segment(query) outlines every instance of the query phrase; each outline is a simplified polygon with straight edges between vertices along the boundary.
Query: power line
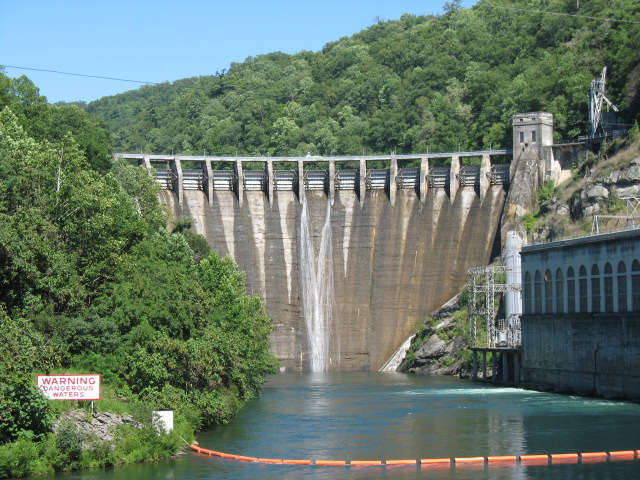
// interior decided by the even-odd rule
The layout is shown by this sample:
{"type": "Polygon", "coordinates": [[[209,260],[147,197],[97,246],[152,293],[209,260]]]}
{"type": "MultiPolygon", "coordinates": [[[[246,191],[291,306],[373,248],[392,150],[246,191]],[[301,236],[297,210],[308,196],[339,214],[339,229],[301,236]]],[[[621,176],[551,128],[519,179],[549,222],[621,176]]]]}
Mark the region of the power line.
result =
{"type": "Polygon", "coordinates": [[[101,76],[86,74],[65,72],[61,71],[35,68],[0,64],[2,67],[18,69],[31,71],[35,71],[47,73],[51,73],[74,76],[91,78],[134,83],[153,85],[159,85],[162,83],[127,79],[101,76]]]}
{"type": "Polygon", "coordinates": [[[596,20],[601,20],[614,22],[619,23],[623,23],[640,24],[640,21],[618,19],[610,17],[599,17],[577,14],[572,14],[568,13],[547,11],[537,10],[533,10],[507,6],[499,5],[483,4],[483,6],[490,8],[495,8],[506,9],[521,12],[534,13],[573,17],[589,19],[596,20]]]}
{"type": "MultiPolygon", "coordinates": [[[[418,107],[414,105],[404,104],[392,104],[340,101],[335,103],[322,99],[316,99],[303,95],[299,95],[297,99],[303,99],[310,104],[320,101],[325,101],[330,106],[335,107],[338,105],[348,105],[356,107],[364,107],[385,108],[400,109],[423,110],[435,113],[454,113],[460,116],[479,116],[502,117],[510,116],[510,114],[500,114],[485,112],[461,112],[456,110],[434,109],[418,107]]],[[[162,85],[171,87],[206,90],[205,86],[195,86],[178,85],[171,83],[161,83],[110,77],[76,73],[65,72],[54,70],[7,65],[0,64],[3,67],[42,72],[83,77],[135,83],[158,86],[162,85]]],[[[290,95],[262,95],[253,93],[253,97],[275,99],[276,101],[281,99],[290,98],[290,95]]]]}

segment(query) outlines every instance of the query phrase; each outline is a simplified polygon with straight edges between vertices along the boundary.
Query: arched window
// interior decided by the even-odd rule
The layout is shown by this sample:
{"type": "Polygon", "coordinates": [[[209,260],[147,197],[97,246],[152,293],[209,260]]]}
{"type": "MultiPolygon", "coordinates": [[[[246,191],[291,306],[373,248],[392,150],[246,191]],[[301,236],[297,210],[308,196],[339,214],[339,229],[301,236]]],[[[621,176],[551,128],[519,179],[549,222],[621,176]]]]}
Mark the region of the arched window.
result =
{"type": "Polygon", "coordinates": [[[628,311],[627,300],[627,279],[626,266],[624,262],[620,260],[618,267],[617,283],[618,291],[618,312],[624,313],[628,311]]]}
{"type": "Polygon", "coordinates": [[[531,308],[532,304],[531,295],[532,291],[531,286],[531,276],[529,272],[526,272],[524,279],[524,314],[531,314],[532,312],[531,308]]]}
{"type": "Polygon", "coordinates": [[[534,278],[534,314],[542,314],[542,277],[540,271],[536,271],[534,278]]]}
{"type": "Polygon", "coordinates": [[[563,276],[562,269],[558,268],[556,274],[556,312],[560,314],[564,312],[564,295],[563,280],[563,276]]]}
{"type": "Polygon", "coordinates": [[[640,311],[640,263],[638,260],[634,260],[632,264],[631,274],[632,298],[632,311],[636,312],[640,311]]]}
{"type": "Polygon", "coordinates": [[[567,271],[567,313],[576,313],[576,289],[575,276],[573,268],[569,267],[567,271]]]}
{"type": "Polygon", "coordinates": [[[581,266],[579,270],[579,278],[578,282],[579,292],[579,304],[578,313],[588,313],[588,305],[587,272],[585,267],[581,266]]]}
{"type": "Polygon", "coordinates": [[[602,311],[601,306],[601,295],[600,280],[599,267],[595,263],[591,270],[591,287],[592,303],[592,307],[591,312],[598,313],[602,311]]]}
{"type": "Polygon", "coordinates": [[[614,311],[613,271],[610,263],[606,263],[604,271],[604,311],[610,313],[614,311]]]}
{"type": "Polygon", "coordinates": [[[544,292],[545,314],[549,314],[553,313],[553,282],[551,270],[547,270],[544,275],[544,292]]]}

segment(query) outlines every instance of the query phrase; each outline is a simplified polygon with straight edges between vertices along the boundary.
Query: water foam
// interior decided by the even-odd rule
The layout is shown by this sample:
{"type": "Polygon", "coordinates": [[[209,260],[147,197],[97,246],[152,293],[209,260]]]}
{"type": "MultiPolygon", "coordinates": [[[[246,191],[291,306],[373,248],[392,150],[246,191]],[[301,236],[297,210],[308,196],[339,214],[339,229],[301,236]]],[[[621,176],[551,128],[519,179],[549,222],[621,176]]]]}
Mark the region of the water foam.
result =
{"type": "Polygon", "coordinates": [[[300,262],[303,311],[306,325],[309,353],[309,369],[313,372],[322,372],[328,370],[329,356],[329,344],[334,296],[332,241],[332,234],[330,220],[330,199],[327,197],[325,220],[321,235],[317,265],[315,260],[312,231],[307,202],[303,202],[303,209],[301,217],[301,237],[300,262]]]}

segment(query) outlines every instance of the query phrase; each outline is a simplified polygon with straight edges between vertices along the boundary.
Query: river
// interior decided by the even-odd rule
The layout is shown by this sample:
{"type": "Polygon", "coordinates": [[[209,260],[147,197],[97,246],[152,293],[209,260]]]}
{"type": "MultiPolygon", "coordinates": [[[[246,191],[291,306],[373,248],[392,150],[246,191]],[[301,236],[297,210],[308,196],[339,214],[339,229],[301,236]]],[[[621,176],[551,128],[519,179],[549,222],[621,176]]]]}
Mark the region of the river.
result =
{"type": "MultiPolygon", "coordinates": [[[[264,458],[330,460],[374,460],[466,457],[634,450],[640,448],[640,406],[636,404],[481,385],[454,378],[371,372],[343,373],[284,373],[269,378],[260,398],[249,402],[229,424],[201,433],[197,439],[201,447],[233,454],[264,458]]],[[[233,460],[194,453],[175,460],[120,467],[116,469],[72,473],[55,477],[81,479],[217,479],[407,479],[517,479],[640,478],[640,460],[538,465],[477,463],[468,465],[336,466],[267,464],[233,460]]]]}

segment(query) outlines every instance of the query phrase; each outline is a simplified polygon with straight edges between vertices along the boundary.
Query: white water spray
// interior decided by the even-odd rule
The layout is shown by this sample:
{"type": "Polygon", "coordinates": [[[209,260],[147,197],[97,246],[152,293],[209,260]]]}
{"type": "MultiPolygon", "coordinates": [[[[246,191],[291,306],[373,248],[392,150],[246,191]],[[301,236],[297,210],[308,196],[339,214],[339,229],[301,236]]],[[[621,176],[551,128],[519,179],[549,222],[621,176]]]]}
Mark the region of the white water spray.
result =
{"type": "Polygon", "coordinates": [[[329,358],[329,348],[330,330],[332,322],[332,310],[334,299],[333,264],[332,255],[332,234],[330,220],[330,199],[327,198],[326,214],[321,236],[317,264],[315,260],[312,232],[307,202],[303,201],[303,209],[301,217],[301,239],[300,262],[303,309],[306,324],[309,353],[309,367],[312,372],[322,372],[328,370],[329,358]]]}

